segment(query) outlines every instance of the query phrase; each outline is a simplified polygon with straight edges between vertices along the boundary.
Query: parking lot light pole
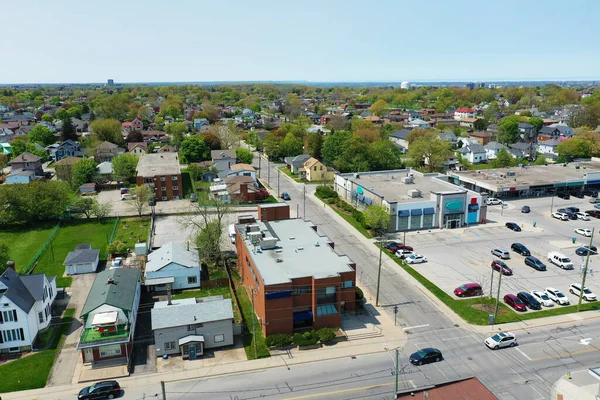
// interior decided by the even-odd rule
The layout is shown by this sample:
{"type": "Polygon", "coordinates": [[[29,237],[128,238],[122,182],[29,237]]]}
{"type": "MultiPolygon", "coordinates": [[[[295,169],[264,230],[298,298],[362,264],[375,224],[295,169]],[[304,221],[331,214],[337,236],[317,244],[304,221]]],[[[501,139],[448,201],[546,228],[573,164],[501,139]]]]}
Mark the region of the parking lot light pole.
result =
{"type": "Polygon", "coordinates": [[[494,317],[494,324],[498,323],[497,322],[496,320],[499,306],[499,300],[501,285],[501,281],[503,273],[502,272],[502,268],[500,268],[499,275],[498,287],[497,292],[495,308],[494,317]]]}
{"type": "Polygon", "coordinates": [[[382,258],[383,241],[384,237],[382,232],[379,238],[380,243],[379,244],[380,251],[379,252],[378,273],[377,281],[376,298],[376,306],[379,306],[380,281],[381,276],[382,258]]]}
{"type": "Polygon", "coordinates": [[[586,260],[585,265],[583,270],[582,279],[579,296],[578,300],[577,311],[578,313],[580,310],[580,308],[582,301],[585,284],[589,262],[590,255],[591,251],[593,238],[595,230],[594,226],[592,229],[592,233],[591,233],[589,246],[587,250],[586,260]]]}

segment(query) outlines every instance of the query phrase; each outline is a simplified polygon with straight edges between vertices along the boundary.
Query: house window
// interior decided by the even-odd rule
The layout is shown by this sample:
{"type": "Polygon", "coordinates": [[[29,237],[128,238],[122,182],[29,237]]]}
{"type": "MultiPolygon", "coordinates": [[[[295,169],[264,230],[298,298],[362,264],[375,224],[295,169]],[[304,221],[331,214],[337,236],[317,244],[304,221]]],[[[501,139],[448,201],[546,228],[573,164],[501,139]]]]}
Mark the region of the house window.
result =
{"type": "Polygon", "coordinates": [[[18,322],[18,319],[16,310],[7,310],[9,311],[4,311],[2,312],[3,316],[3,319],[2,319],[4,323],[9,322],[18,322]]]}
{"type": "Polygon", "coordinates": [[[323,166],[320,166],[320,170],[322,171],[323,170],[323,166]]]}
{"type": "Polygon", "coordinates": [[[333,304],[326,304],[328,305],[323,305],[317,306],[317,315],[320,316],[333,315],[338,313],[336,306],[333,304]]]}
{"type": "Polygon", "coordinates": [[[164,177],[160,177],[160,181],[166,181],[166,177],[162,176],[164,177]]]}
{"type": "Polygon", "coordinates": [[[201,322],[200,324],[196,324],[196,328],[202,328],[203,326],[203,325],[201,322]]]}
{"type": "Polygon", "coordinates": [[[189,325],[188,324],[187,329],[188,332],[195,331],[195,325],[189,325]]]}
{"type": "Polygon", "coordinates": [[[122,354],[121,347],[121,345],[110,345],[106,346],[103,346],[99,347],[100,358],[101,357],[110,357],[120,355],[122,354]]]}
{"type": "Polygon", "coordinates": [[[215,335],[214,338],[214,342],[217,343],[224,342],[224,335],[222,334],[218,335],[215,335]]]}
{"type": "Polygon", "coordinates": [[[18,329],[13,329],[2,331],[2,338],[4,342],[19,341],[25,340],[24,339],[24,333],[22,328],[18,329]]]}
{"type": "Polygon", "coordinates": [[[429,214],[427,215],[423,215],[422,228],[432,228],[433,226],[433,220],[434,214],[429,214]]]}
{"type": "Polygon", "coordinates": [[[49,289],[49,297],[52,298],[53,296],[53,292],[51,286],[49,289]]]}
{"type": "Polygon", "coordinates": [[[400,231],[404,230],[408,230],[409,222],[409,217],[399,217],[398,220],[398,230],[400,231]]]}
{"type": "Polygon", "coordinates": [[[162,189],[163,192],[166,192],[166,187],[163,186],[162,189]]]}
{"type": "Polygon", "coordinates": [[[173,350],[175,347],[175,342],[165,342],[164,347],[165,350],[173,350]]]}
{"type": "Polygon", "coordinates": [[[167,201],[168,200],[166,196],[163,196],[162,199],[163,201],[167,201]]]}
{"type": "Polygon", "coordinates": [[[314,165],[313,170],[316,171],[317,169],[316,165],[315,167],[314,165]]]}
{"type": "Polygon", "coordinates": [[[39,323],[43,323],[44,321],[44,316],[42,312],[39,312],[38,315],[39,323]]]}
{"type": "Polygon", "coordinates": [[[303,285],[305,286],[294,286],[292,289],[292,294],[295,295],[299,295],[308,294],[312,293],[312,286],[308,285],[303,285]]]}
{"type": "Polygon", "coordinates": [[[175,191],[179,189],[178,186],[174,186],[171,188],[175,191]]]}
{"type": "Polygon", "coordinates": [[[188,284],[196,284],[197,282],[197,276],[188,276],[188,284]]]}
{"type": "Polygon", "coordinates": [[[178,180],[178,176],[173,176],[171,177],[172,181],[177,181],[178,180]]]}
{"type": "Polygon", "coordinates": [[[342,286],[342,288],[352,288],[353,286],[353,281],[351,280],[347,280],[349,281],[343,281],[342,286]]]}

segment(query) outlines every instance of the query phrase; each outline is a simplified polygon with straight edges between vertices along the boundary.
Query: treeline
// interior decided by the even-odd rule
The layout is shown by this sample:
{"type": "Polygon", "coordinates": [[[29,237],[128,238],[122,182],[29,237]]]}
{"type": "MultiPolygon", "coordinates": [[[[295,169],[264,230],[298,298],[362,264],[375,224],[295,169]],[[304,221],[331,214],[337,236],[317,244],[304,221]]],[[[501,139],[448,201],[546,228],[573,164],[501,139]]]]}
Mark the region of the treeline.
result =
{"type": "Polygon", "coordinates": [[[57,181],[34,181],[27,184],[0,185],[0,224],[7,224],[5,225],[28,223],[41,220],[46,220],[57,219],[62,217],[68,206],[71,196],[71,192],[68,183],[57,181]]]}

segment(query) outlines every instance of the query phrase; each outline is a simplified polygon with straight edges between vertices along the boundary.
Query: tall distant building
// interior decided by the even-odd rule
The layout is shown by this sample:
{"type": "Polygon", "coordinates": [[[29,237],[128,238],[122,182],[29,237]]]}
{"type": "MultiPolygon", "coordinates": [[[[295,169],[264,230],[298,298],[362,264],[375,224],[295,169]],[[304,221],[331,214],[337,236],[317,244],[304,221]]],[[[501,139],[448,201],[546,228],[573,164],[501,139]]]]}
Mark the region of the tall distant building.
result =
{"type": "Polygon", "coordinates": [[[409,82],[405,81],[401,82],[401,86],[400,84],[401,89],[408,89],[406,90],[410,89],[411,84],[409,82]]]}
{"type": "Polygon", "coordinates": [[[475,89],[475,84],[474,82],[470,82],[465,85],[465,86],[470,89],[475,89]]]}
{"type": "Polygon", "coordinates": [[[112,79],[108,79],[107,82],[107,86],[114,86],[114,80],[112,79]]]}

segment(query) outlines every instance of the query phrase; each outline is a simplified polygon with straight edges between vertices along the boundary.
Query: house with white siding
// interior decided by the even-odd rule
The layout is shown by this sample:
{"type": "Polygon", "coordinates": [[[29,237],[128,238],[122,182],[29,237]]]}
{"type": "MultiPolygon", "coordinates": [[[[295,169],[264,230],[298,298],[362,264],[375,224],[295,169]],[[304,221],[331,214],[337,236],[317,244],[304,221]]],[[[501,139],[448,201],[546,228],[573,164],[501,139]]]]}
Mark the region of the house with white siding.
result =
{"type": "Polygon", "coordinates": [[[201,271],[197,249],[191,248],[187,244],[181,243],[170,242],[149,254],[148,259],[144,273],[145,278],[144,283],[148,291],[166,291],[169,285],[175,290],[197,288],[201,287],[201,271]]]}

